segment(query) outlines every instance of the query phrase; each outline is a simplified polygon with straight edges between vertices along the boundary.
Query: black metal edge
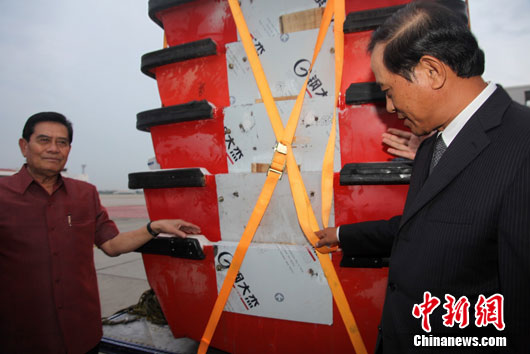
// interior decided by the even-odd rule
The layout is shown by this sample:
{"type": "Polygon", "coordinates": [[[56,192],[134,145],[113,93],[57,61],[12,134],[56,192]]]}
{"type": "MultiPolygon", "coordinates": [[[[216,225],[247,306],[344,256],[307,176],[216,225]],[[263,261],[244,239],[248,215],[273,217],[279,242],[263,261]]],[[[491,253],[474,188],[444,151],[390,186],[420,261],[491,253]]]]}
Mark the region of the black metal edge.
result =
{"type": "Polygon", "coordinates": [[[445,6],[451,10],[458,16],[460,17],[464,24],[465,23],[469,23],[468,12],[467,4],[465,0],[437,0],[439,3],[445,6]]]}
{"type": "Polygon", "coordinates": [[[409,184],[412,171],[412,160],[397,160],[399,161],[360,163],[353,163],[347,164],[341,169],[339,178],[340,184],[344,186],[351,185],[386,185],[409,184]]]}
{"type": "Polygon", "coordinates": [[[148,14],[152,21],[154,22],[162,28],[164,28],[163,24],[157,16],[158,12],[186,3],[194,1],[195,0],[149,0],[148,7],[148,14]]]}
{"type": "MultiPolygon", "coordinates": [[[[343,26],[344,33],[351,33],[375,29],[381,25],[387,18],[406,5],[397,5],[386,7],[373,9],[348,13],[343,26]]],[[[462,0],[435,0],[451,10],[458,16],[459,16],[464,23],[468,23],[467,4],[462,0]]]]}
{"type": "Polygon", "coordinates": [[[366,257],[352,257],[344,255],[340,263],[340,267],[359,268],[380,268],[389,266],[389,258],[371,257],[370,258],[366,257]]]}
{"type": "Polygon", "coordinates": [[[397,6],[392,6],[348,13],[346,19],[344,23],[343,28],[344,33],[351,33],[374,29],[381,25],[384,21],[394,13],[406,5],[395,5],[397,6]]]}
{"type": "Polygon", "coordinates": [[[378,84],[374,82],[366,82],[362,83],[351,83],[346,92],[345,98],[346,104],[352,105],[354,104],[371,103],[376,102],[385,101],[385,93],[381,91],[381,90],[378,84]]]}
{"type": "Polygon", "coordinates": [[[200,101],[192,101],[184,104],[169,106],[151,110],[141,112],[137,114],[137,119],[136,128],[141,131],[149,132],[151,127],[153,126],[197,120],[209,119],[213,119],[213,106],[209,104],[205,99],[200,101]]]}
{"type": "Polygon", "coordinates": [[[147,254],[164,255],[179,258],[198,260],[203,260],[205,256],[201,246],[197,239],[190,237],[186,238],[174,237],[159,237],[151,240],[136,250],[136,252],[147,254]]]}
{"type": "Polygon", "coordinates": [[[99,344],[99,352],[106,354],[120,354],[124,353],[131,354],[146,354],[150,353],[171,354],[171,352],[134,343],[127,342],[103,336],[99,344]]]}
{"type": "Polygon", "coordinates": [[[128,176],[128,185],[129,189],[146,189],[167,188],[190,187],[204,187],[206,184],[205,177],[202,171],[198,168],[191,168],[187,169],[175,169],[161,170],[142,172],[130,173],[128,176]]]}
{"type": "Polygon", "coordinates": [[[151,70],[151,69],[165,65],[196,58],[208,56],[217,54],[217,45],[211,38],[207,38],[196,41],[186,43],[179,45],[170,47],[160,50],[144,54],[141,59],[141,71],[146,75],[155,78],[155,74],[151,70]]]}

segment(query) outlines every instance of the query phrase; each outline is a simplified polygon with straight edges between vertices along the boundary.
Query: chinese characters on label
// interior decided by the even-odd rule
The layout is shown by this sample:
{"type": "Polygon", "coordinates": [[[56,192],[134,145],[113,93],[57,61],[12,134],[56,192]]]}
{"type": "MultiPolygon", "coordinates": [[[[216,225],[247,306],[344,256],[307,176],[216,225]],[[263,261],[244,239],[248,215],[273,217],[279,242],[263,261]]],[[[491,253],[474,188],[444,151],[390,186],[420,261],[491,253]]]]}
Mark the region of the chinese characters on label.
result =
{"type": "MultiPolygon", "coordinates": [[[[496,327],[499,331],[505,328],[503,309],[503,296],[499,294],[495,294],[487,298],[483,295],[480,295],[474,307],[475,311],[475,325],[478,327],[484,327],[490,324],[496,327]]],[[[457,300],[451,295],[446,294],[443,306],[447,313],[442,316],[444,326],[452,328],[457,322],[460,329],[469,326],[469,311],[470,303],[466,296],[462,296],[457,300]]],[[[426,332],[431,332],[430,316],[433,312],[440,304],[441,300],[427,291],[424,294],[422,303],[413,305],[412,314],[415,318],[421,319],[422,329],[426,332]]]]}
{"type": "Polygon", "coordinates": [[[244,280],[244,276],[240,273],[239,272],[235,279],[234,288],[235,288],[240,292],[241,296],[244,301],[245,307],[249,308],[253,308],[260,305],[258,300],[255,295],[251,293],[250,287],[244,280]]]}
{"type": "Polygon", "coordinates": [[[311,62],[306,59],[299,59],[294,65],[293,70],[295,74],[300,77],[304,77],[310,75],[308,79],[306,91],[312,99],[313,94],[324,97],[328,96],[328,91],[324,87],[322,82],[319,77],[315,74],[311,75],[311,73],[309,70],[311,62]]]}
{"type": "MultiPolygon", "coordinates": [[[[238,272],[234,281],[233,287],[236,291],[240,298],[246,310],[259,306],[260,304],[256,296],[253,294],[242,273],[238,272]]],[[[218,264],[217,267],[218,270],[228,269],[230,267],[233,255],[228,252],[221,252],[217,257],[218,264]]]]}
{"type": "Polygon", "coordinates": [[[227,154],[227,156],[232,165],[244,156],[242,151],[241,150],[236,144],[234,139],[230,134],[231,131],[225,125],[224,129],[225,133],[225,139],[227,154]]]}
{"type": "Polygon", "coordinates": [[[261,42],[251,34],[251,37],[253,42],[258,56],[259,56],[265,52],[265,48],[261,42]]]}
{"type": "Polygon", "coordinates": [[[322,96],[324,97],[328,95],[328,91],[326,91],[322,86],[322,82],[315,74],[308,79],[308,84],[306,85],[310,88],[311,92],[317,95],[322,96]]]}

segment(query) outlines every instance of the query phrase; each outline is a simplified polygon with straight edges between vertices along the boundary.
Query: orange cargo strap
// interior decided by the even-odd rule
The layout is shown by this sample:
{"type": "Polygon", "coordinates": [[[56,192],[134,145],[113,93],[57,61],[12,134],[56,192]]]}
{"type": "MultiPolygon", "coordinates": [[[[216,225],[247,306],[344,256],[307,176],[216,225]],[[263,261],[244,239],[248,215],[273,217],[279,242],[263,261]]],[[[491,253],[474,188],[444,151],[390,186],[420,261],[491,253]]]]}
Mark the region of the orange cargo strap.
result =
{"type": "MultiPolygon", "coordinates": [[[[300,225],[306,236],[313,246],[319,240],[314,231],[319,228],[306,192],[291,146],[304,98],[309,75],[307,77],[295,103],[285,130],[281,120],[241,10],[237,0],[228,0],[239,33],[278,142],[274,154],[265,183],[239,243],[211,314],[199,346],[198,353],[205,353],[208,347],[248,248],[270,201],[276,185],[287,163],[289,180],[300,225]]],[[[366,349],[329,255],[324,254],[336,249],[322,247],[317,254],[352,343],[357,353],[366,353],[366,349]]],[[[342,76],[343,36],[342,25],[344,21],[344,0],[329,0],[323,16],[310,70],[313,66],[334,13],[335,13],[335,52],[336,58],[335,107],[340,93],[340,80],[342,76]]],[[[325,155],[322,180],[323,204],[323,216],[327,212],[322,221],[327,226],[333,191],[333,159],[336,124],[336,109],[334,108],[332,128],[325,155]]]]}

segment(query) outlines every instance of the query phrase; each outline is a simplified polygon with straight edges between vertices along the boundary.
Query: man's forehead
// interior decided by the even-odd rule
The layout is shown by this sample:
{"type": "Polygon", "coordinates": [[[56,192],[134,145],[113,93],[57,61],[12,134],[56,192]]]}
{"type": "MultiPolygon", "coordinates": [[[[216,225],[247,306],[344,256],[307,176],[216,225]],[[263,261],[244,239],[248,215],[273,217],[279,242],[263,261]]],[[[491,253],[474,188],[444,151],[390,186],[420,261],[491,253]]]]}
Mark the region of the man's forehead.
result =
{"type": "Polygon", "coordinates": [[[383,53],[384,45],[380,44],[377,44],[371,54],[371,68],[376,78],[376,82],[381,86],[384,82],[383,77],[386,69],[383,63],[383,53]]]}
{"type": "Polygon", "coordinates": [[[67,127],[60,123],[56,122],[40,122],[35,125],[34,130],[34,135],[41,135],[52,136],[63,137],[68,138],[68,132],[67,127]]]}

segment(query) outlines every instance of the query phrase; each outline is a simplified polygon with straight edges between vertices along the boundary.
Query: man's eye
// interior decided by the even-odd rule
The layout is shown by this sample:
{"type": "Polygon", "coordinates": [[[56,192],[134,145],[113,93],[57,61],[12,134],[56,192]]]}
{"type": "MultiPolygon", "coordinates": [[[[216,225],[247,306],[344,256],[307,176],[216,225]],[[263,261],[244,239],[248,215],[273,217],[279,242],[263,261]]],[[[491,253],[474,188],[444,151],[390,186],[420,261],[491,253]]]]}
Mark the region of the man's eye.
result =
{"type": "Polygon", "coordinates": [[[49,138],[42,137],[38,139],[38,142],[42,144],[47,144],[52,140],[49,138]]]}
{"type": "Polygon", "coordinates": [[[67,141],[59,140],[61,141],[57,141],[57,145],[61,147],[67,147],[69,145],[67,141]]]}

